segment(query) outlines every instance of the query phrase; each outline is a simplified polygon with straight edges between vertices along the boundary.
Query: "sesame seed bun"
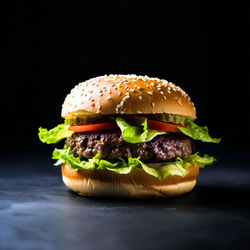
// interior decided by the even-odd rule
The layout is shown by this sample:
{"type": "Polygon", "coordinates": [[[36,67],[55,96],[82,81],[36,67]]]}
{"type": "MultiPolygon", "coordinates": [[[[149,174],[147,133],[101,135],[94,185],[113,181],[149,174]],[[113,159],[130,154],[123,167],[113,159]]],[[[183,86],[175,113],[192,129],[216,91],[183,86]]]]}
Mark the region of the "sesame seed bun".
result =
{"type": "Polygon", "coordinates": [[[196,110],[189,96],[179,87],[170,82],[156,78],[151,78],[146,76],[126,75],[108,75],[100,76],[81,83],[74,87],[71,92],[64,101],[61,114],[63,118],[78,117],[88,115],[131,114],[161,114],[163,113],[181,115],[194,119],[196,118],[196,110]]]}
{"type": "Polygon", "coordinates": [[[196,183],[196,179],[199,173],[199,167],[191,167],[187,168],[189,173],[184,177],[176,176],[168,176],[165,180],[161,181],[154,177],[146,173],[140,168],[132,170],[129,174],[119,174],[106,170],[85,170],[75,171],[71,169],[70,165],[64,164],[61,167],[63,180],[66,186],[80,195],[85,196],[107,196],[130,197],[138,198],[153,197],[164,197],[177,196],[188,192],[192,190],[196,183]]]}

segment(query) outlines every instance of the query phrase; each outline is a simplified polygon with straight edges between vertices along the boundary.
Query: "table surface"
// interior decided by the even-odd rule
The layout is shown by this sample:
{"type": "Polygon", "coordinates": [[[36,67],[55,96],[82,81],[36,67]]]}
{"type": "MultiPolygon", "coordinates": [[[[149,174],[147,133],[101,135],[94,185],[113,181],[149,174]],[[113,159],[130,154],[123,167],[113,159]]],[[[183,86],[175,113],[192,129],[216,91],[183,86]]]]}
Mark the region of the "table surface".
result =
{"type": "Polygon", "coordinates": [[[7,154],[1,158],[0,167],[0,249],[92,249],[113,250],[134,249],[245,249],[250,248],[250,207],[249,203],[250,185],[250,171],[247,161],[242,160],[242,153],[236,153],[232,150],[226,149],[221,154],[222,159],[213,166],[201,169],[196,188],[191,192],[178,197],[163,199],[126,200],[122,199],[84,198],[67,189],[61,181],[60,171],[59,167],[52,167],[52,162],[47,154],[37,152],[28,156],[24,154],[15,155],[7,154]]]}

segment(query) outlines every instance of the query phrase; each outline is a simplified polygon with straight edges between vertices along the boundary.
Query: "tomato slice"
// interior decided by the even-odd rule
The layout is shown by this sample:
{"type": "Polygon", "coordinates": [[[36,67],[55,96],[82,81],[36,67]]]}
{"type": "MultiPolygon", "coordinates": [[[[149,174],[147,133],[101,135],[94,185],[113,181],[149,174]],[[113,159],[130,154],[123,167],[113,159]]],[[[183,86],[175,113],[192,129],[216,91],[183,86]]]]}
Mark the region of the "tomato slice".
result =
{"type": "Polygon", "coordinates": [[[170,132],[177,132],[175,133],[182,132],[177,128],[180,127],[185,127],[184,125],[171,123],[160,122],[151,120],[148,120],[147,123],[149,128],[155,130],[165,131],[170,132]]]}
{"type": "MultiPolygon", "coordinates": [[[[68,129],[69,130],[77,132],[95,131],[102,130],[106,130],[114,128],[118,128],[117,124],[114,122],[108,122],[104,123],[97,124],[77,125],[70,125],[68,129]]],[[[173,132],[182,132],[177,128],[180,127],[186,127],[184,126],[179,124],[160,122],[158,121],[148,120],[147,119],[148,127],[151,129],[162,131],[173,132]]]]}
{"type": "Polygon", "coordinates": [[[114,128],[118,128],[117,124],[114,122],[108,122],[106,123],[95,124],[81,125],[73,125],[69,126],[68,130],[74,131],[77,132],[94,131],[101,130],[105,130],[114,128]]]}

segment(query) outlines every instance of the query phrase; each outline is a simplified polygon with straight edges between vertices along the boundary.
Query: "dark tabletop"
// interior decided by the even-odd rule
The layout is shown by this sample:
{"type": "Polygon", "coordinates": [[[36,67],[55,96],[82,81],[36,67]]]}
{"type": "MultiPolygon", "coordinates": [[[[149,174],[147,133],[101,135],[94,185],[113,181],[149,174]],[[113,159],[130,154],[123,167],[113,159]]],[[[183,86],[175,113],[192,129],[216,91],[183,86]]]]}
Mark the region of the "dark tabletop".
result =
{"type": "Polygon", "coordinates": [[[220,155],[220,161],[214,165],[201,170],[197,185],[193,191],[179,197],[163,199],[130,200],[90,198],[81,197],[68,190],[61,181],[60,171],[59,167],[51,167],[52,163],[47,152],[41,152],[12,154],[6,153],[5,157],[1,156],[0,167],[0,249],[88,249],[92,250],[154,249],[250,249],[250,207],[249,203],[250,185],[250,171],[248,162],[242,158],[246,152],[236,152],[232,149],[226,148],[220,155]]]}

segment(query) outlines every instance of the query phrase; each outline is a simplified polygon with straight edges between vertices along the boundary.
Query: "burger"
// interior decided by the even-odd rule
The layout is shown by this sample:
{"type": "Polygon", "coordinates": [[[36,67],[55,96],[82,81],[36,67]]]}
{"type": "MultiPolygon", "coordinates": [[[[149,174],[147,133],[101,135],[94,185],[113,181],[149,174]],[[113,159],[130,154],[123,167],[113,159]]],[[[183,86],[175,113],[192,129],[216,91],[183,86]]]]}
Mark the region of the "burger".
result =
{"type": "Polygon", "coordinates": [[[63,149],[54,149],[52,158],[58,161],[54,165],[61,165],[62,179],[66,186],[82,196],[108,196],[131,197],[165,197],[181,195],[190,191],[194,188],[200,168],[213,163],[217,159],[207,155],[200,155],[194,151],[193,143],[196,139],[205,142],[219,143],[221,138],[213,138],[209,135],[207,127],[201,127],[195,123],[196,115],[195,107],[189,96],[179,87],[168,81],[147,76],[127,75],[105,75],[88,80],[75,86],[67,96],[62,106],[61,116],[65,119],[63,123],[50,130],[39,127],[39,138],[44,143],[51,144],[66,139],[63,149]]]}

